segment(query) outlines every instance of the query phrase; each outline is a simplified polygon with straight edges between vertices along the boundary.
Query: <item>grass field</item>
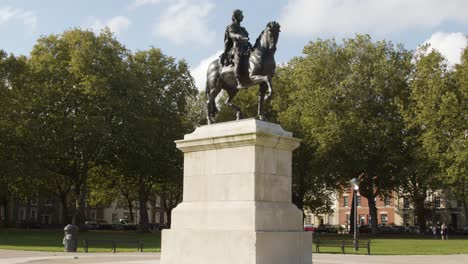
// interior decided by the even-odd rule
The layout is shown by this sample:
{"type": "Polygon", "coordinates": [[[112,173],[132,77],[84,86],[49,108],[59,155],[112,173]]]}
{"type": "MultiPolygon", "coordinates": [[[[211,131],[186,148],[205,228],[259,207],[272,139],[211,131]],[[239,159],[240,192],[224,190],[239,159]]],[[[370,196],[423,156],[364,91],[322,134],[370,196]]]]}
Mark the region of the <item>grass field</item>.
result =
{"type": "MultiPolygon", "coordinates": [[[[63,230],[40,230],[32,229],[28,230],[20,229],[0,229],[0,249],[27,250],[57,252],[65,250],[62,243],[64,235],[63,230]]],[[[78,233],[78,251],[83,252],[83,239],[110,240],[142,240],[144,244],[144,251],[149,252],[155,252],[160,251],[160,245],[161,237],[160,232],[152,233],[140,233],[133,231],[88,231],[78,233]]],[[[111,246],[93,246],[89,248],[89,252],[111,252],[111,246]]],[[[117,245],[117,252],[135,252],[137,251],[136,247],[126,246],[121,247],[117,245]]]]}
{"type": "MultiPolygon", "coordinates": [[[[457,254],[468,254],[468,236],[453,236],[446,240],[437,240],[432,236],[421,236],[417,235],[413,236],[403,235],[390,235],[388,236],[380,236],[374,237],[370,236],[362,237],[363,240],[371,240],[371,255],[434,255],[457,254]]],[[[351,239],[349,235],[321,235],[319,239],[324,240],[328,239],[332,240],[351,239]]],[[[340,253],[340,248],[334,248],[320,247],[320,253],[340,253]]],[[[354,248],[345,248],[345,253],[354,253],[354,248]]],[[[359,254],[367,254],[367,250],[363,248],[356,253],[359,254]]],[[[315,245],[313,251],[315,253],[315,245]]]]}
{"type": "MultiPolygon", "coordinates": [[[[362,237],[362,239],[371,239],[371,255],[432,255],[455,254],[468,254],[468,236],[449,237],[449,240],[436,240],[431,236],[404,236],[390,235],[392,236],[362,237]]],[[[56,252],[63,251],[62,238],[63,240],[63,230],[37,230],[33,229],[29,230],[19,229],[0,229],[0,249],[29,250],[45,251],[56,252]]],[[[79,233],[79,246],[78,251],[83,253],[83,239],[113,240],[142,240],[144,244],[144,251],[151,252],[156,252],[160,251],[161,236],[159,232],[153,233],[140,233],[133,231],[90,231],[79,233]]],[[[340,239],[351,239],[348,235],[328,235],[317,235],[321,240],[328,239],[335,240],[340,239]]],[[[111,248],[107,246],[98,247],[94,246],[89,249],[90,252],[110,252],[111,248]]],[[[340,248],[333,248],[321,247],[320,253],[340,253],[340,248]]],[[[117,252],[137,252],[135,247],[117,247],[117,252]]],[[[354,253],[354,248],[346,248],[345,253],[354,253]]],[[[360,249],[357,254],[366,254],[366,249],[360,249]]],[[[312,251],[315,252],[315,246],[312,251]]]]}

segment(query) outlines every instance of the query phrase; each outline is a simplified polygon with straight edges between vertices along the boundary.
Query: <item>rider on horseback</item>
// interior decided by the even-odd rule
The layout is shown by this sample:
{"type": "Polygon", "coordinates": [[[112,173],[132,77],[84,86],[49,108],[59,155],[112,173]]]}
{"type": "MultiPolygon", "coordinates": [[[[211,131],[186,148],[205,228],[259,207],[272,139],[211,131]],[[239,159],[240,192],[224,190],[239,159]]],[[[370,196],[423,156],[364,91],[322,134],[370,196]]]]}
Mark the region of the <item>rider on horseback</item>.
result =
{"type": "Polygon", "coordinates": [[[237,89],[246,88],[241,82],[240,78],[242,71],[241,67],[245,60],[248,56],[251,48],[252,47],[249,41],[248,33],[245,28],[240,25],[244,17],[242,11],[237,9],[233,13],[232,19],[233,23],[226,27],[225,36],[225,48],[224,52],[221,56],[220,60],[222,65],[225,66],[232,64],[234,64],[234,70],[235,76],[237,83],[237,89]]]}

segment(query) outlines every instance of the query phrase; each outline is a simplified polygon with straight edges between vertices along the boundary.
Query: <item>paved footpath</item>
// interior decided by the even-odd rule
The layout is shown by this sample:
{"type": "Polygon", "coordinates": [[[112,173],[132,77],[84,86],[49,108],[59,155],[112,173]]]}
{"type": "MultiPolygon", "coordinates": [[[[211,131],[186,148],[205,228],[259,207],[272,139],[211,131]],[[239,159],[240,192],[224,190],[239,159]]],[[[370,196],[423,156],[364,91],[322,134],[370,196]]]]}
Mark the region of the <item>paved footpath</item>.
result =
{"type": "MultiPolygon", "coordinates": [[[[80,253],[50,252],[23,251],[7,250],[0,250],[0,264],[14,264],[18,263],[35,264],[111,264],[160,264],[160,253],[80,253]]],[[[365,263],[380,264],[461,264],[468,263],[468,255],[456,255],[434,256],[373,256],[351,255],[329,254],[313,254],[313,260],[314,264],[361,264],[365,263]]]]}

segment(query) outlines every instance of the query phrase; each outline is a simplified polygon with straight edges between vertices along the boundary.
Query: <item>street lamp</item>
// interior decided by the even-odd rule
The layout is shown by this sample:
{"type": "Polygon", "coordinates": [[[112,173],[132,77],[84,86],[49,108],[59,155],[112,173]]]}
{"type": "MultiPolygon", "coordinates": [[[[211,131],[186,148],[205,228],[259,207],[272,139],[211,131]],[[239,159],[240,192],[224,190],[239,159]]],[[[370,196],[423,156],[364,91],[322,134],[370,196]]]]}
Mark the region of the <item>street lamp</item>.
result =
{"type": "Polygon", "coordinates": [[[353,193],[354,209],[353,207],[354,213],[354,247],[356,252],[358,250],[357,235],[357,222],[359,218],[358,219],[357,210],[357,193],[359,189],[359,181],[357,178],[353,178],[350,182],[353,189],[353,193]]]}

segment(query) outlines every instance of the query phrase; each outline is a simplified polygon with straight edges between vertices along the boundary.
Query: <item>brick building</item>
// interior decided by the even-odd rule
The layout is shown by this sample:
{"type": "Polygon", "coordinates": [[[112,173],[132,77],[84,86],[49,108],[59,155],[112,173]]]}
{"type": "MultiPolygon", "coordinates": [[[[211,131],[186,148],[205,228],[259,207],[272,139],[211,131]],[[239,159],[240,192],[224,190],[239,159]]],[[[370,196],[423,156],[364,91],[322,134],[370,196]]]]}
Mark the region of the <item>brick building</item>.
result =
{"type": "MultiPolygon", "coordinates": [[[[389,225],[394,224],[401,225],[401,215],[398,210],[396,199],[392,197],[385,198],[381,197],[376,197],[377,215],[377,224],[389,225]]],[[[339,217],[338,225],[345,226],[350,224],[350,220],[352,208],[353,193],[351,189],[344,193],[339,196],[339,207],[334,210],[338,209],[338,219],[339,217]]],[[[369,210],[369,206],[368,199],[362,196],[358,192],[357,197],[357,207],[358,225],[371,225],[375,223],[371,218],[369,210]]]]}

